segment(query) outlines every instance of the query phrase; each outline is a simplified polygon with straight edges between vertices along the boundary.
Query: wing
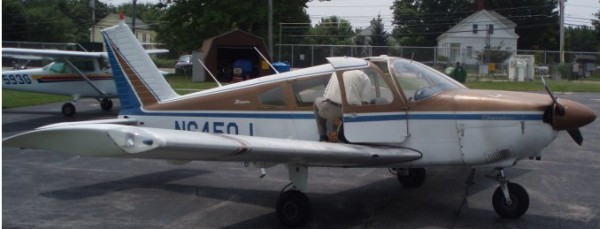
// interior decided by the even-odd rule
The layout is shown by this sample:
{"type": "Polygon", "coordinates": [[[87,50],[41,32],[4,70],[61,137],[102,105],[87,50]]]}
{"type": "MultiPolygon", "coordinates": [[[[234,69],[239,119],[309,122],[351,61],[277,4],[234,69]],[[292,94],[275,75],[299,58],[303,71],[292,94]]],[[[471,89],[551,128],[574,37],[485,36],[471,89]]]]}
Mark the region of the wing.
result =
{"type": "MultiPolygon", "coordinates": [[[[2,48],[2,57],[10,57],[18,59],[45,59],[50,60],[66,58],[107,58],[107,52],[95,52],[73,51],[62,50],[42,49],[36,49],[14,48],[2,48]]],[[[154,54],[167,53],[170,51],[166,49],[149,49],[144,51],[149,54],[154,54]]]]}
{"type": "Polygon", "coordinates": [[[47,150],[77,155],[107,157],[146,158],[186,161],[194,160],[221,161],[264,162],[275,163],[290,163],[314,166],[375,167],[414,160],[421,158],[421,153],[410,149],[393,147],[383,147],[307,141],[299,140],[279,139],[249,136],[213,134],[110,124],[87,124],[85,125],[62,125],[45,127],[11,137],[3,140],[3,147],[15,147],[47,150]]]}
{"type": "Polygon", "coordinates": [[[51,60],[59,58],[96,58],[105,57],[108,55],[104,52],[94,52],[72,51],[61,50],[41,49],[35,49],[13,48],[2,48],[2,57],[10,57],[20,59],[47,59],[51,60]]]}

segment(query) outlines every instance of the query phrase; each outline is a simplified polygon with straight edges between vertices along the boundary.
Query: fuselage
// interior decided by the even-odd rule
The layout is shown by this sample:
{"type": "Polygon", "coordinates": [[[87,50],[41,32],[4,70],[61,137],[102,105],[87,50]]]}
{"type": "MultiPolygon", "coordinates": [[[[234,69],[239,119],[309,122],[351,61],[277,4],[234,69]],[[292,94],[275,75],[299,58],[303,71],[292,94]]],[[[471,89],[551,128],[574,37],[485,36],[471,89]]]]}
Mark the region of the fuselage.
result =
{"type": "Polygon", "coordinates": [[[84,59],[71,62],[88,78],[86,79],[70,66],[66,63],[61,61],[55,61],[42,68],[10,71],[3,71],[2,76],[2,88],[5,89],[32,92],[72,96],[82,97],[105,98],[112,98],[117,97],[116,88],[109,69],[101,67],[98,59],[84,59]]]}
{"type": "MultiPolygon", "coordinates": [[[[365,65],[350,66],[323,65],[216,88],[157,103],[146,102],[142,99],[125,103],[135,105],[122,107],[121,117],[136,119],[145,126],[190,131],[316,141],[318,138],[312,103],[316,97],[322,96],[325,85],[332,74],[352,69],[362,69],[377,74],[380,78],[375,90],[378,98],[383,98],[384,103],[374,103],[358,107],[343,104],[344,116],[344,133],[349,143],[392,146],[413,149],[423,154],[421,159],[404,163],[396,166],[488,166],[499,167],[512,166],[519,160],[536,155],[556,137],[557,131],[543,120],[545,111],[552,101],[547,95],[541,94],[498,91],[470,90],[444,75],[428,72],[400,73],[399,68],[411,65],[412,61],[391,58],[365,65]],[[410,86],[403,86],[406,82],[399,73],[413,81],[426,77],[418,74],[433,74],[434,79],[425,80],[433,84],[425,92],[417,90],[410,91],[410,86]]],[[[418,69],[433,71],[419,64],[418,69]]]]}

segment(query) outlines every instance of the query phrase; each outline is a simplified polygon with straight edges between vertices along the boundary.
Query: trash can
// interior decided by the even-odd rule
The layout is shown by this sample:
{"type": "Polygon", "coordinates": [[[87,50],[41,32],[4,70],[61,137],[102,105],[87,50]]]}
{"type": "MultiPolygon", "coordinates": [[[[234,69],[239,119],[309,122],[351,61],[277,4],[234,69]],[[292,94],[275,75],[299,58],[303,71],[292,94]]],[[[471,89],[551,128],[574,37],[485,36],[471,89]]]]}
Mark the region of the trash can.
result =
{"type": "Polygon", "coordinates": [[[277,72],[281,73],[290,71],[290,64],[286,62],[276,62],[272,64],[273,66],[277,71],[277,72]]]}
{"type": "Polygon", "coordinates": [[[466,79],[467,73],[465,69],[459,66],[460,67],[447,67],[444,71],[447,75],[461,83],[465,83],[466,79]]]}
{"type": "Polygon", "coordinates": [[[451,77],[460,82],[461,83],[465,83],[466,81],[467,73],[465,69],[461,67],[458,67],[453,70],[452,75],[451,77]]]}

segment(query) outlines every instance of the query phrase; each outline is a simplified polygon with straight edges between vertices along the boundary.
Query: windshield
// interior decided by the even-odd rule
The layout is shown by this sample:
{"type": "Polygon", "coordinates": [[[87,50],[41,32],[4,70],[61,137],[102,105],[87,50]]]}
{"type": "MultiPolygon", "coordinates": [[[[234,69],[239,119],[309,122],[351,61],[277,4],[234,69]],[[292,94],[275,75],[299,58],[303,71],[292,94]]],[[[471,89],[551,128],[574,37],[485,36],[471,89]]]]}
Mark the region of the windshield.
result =
{"type": "Polygon", "coordinates": [[[391,63],[392,64],[391,69],[395,78],[401,86],[403,91],[409,102],[413,102],[425,99],[442,92],[459,88],[465,88],[464,86],[438,71],[426,65],[414,61],[403,59],[393,59],[391,63]]]}

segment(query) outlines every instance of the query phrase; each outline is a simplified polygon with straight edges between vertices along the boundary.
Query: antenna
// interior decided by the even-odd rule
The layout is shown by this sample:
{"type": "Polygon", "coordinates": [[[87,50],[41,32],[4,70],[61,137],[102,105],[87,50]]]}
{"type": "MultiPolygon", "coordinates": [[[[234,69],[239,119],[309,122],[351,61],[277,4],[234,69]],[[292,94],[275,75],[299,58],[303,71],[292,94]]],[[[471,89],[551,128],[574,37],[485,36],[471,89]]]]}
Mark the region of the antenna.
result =
{"type": "Polygon", "coordinates": [[[279,73],[269,61],[259,50],[258,48],[254,46],[255,47],[253,47],[264,60],[276,73],[276,74],[280,74],[279,73]]]}
{"type": "Polygon", "coordinates": [[[198,61],[208,73],[214,80],[218,85],[219,87],[223,87],[222,86],[218,80],[217,79],[206,66],[200,59],[197,59],[198,61]]]}

